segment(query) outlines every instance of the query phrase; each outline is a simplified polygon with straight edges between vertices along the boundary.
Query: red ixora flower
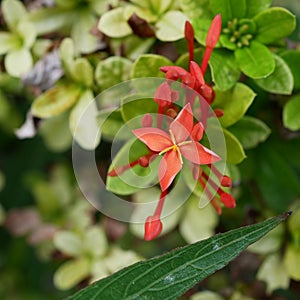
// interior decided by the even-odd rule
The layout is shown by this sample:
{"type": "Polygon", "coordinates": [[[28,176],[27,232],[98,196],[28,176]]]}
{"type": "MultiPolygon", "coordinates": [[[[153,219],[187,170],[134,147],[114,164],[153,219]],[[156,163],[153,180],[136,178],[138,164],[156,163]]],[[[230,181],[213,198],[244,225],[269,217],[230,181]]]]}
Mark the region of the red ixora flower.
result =
{"type": "Polygon", "coordinates": [[[158,174],[161,190],[164,191],[170,186],[175,177],[180,171],[182,169],[183,161],[183,157],[193,163],[198,165],[203,164],[211,164],[221,159],[218,155],[201,145],[198,141],[202,138],[203,132],[203,127],[199,126],[199,123],[194,126],[192,110],[190,105],[188,102],[183,108],[174,120],[170,124],[168,133],[159,128],[147,127],[137,129],[133,131],[137,138],[147,145],[151,151],[163,156],[159,165],[158,174]]]}

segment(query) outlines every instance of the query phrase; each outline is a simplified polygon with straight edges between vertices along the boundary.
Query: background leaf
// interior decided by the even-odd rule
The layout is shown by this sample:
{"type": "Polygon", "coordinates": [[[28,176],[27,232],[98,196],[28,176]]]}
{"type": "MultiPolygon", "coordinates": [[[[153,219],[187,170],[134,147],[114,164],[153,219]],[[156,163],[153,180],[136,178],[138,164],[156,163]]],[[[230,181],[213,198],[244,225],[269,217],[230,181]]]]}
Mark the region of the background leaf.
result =
{"type": "Polygon", "coordinates": [[[280,55],[284,60],[287,64],[291,71],[294,79],[294,88],[295,90],[299,90],[300,88],[300,70],[298,66],[300,65],[300,51],[298,50],[287,50],[280,55]]]}
{"type": "Polygon", "coordinates": [[[97,282],[85,289],[68,298],[70,300],[76,300],[95,299],[100,297],[104,299],[116,299],[120,300],[131,299],[174,299],[181,295],[196,283],[200,281],[217,270],[222,268],[227,264],[249,245],[259,239],[281,222],[287,218],[288,214],[285,214],[254,225],[244,227],[221,234],[215,236],[206,240],[178,249],[159,257],[135,264],[97,282]]]}
{"type": "Polygon", "coordinates": [[[300,94],[296,94],[298,95],[293,96],[285,105],[283,109],[283,123],[285,127],[291,130],[295,131],[300,129],[300,120],[299,116],[300,106],[300,94]]]}
{"type": "Polygon", "coordinates": [[[272,5],[272,0],[247,0],[247,9],[246,16],[248,17],[252,17],[259,13],[260,12],[265,10],[270,7],[271,3],[272,5]]]}
{"type": "Polygon", "coordinates": [[[294,86],[294,80],[293,75],[289,67],[282,58],[278,56],[275,54],[273,54],[275,61],[275,70],[268,76],[264,78],[260,78],[255,80],[255,82],[258,86],[267,91],[271,93],[287,95],[291,94],[294,86]]]}
{"type": "Polygon", "coordinates": [[[271,132],[270,128],[264,123],[260,120],[253,117],[248,116],[244,116],[244,117],[228,129],[239,139],[239,140],[244,148],[248,149],[256,147],[259,143],[263,142],[267,139],[271,132]]]}
{"type": "Polygon", "coordinates": [[[242,146],[238,139],[231,133],[228,131],[229,130],[223,129],[226,146],[227,152],[226,161],[231,164],[237,164],[243,161],[246,157],[242,146]]]}

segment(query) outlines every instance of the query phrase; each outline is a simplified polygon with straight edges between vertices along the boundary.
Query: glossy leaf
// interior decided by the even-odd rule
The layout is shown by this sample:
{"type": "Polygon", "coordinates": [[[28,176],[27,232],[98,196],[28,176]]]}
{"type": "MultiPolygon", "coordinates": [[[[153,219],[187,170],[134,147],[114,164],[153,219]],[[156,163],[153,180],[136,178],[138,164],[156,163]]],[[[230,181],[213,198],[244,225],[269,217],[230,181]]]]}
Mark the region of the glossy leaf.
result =
{"type": "Polygon", "coordinates": [[[290,12],[286,9],[279,7],[274,7],[263,11],[257,15],[253,19],[257,25],[257,32],[255,38],[258,41],[264,44],[269,44],[289,35],[294,31],[296,25],[295,16],[290,12]]]}
{"type": "Polygon", "coordinates": [[[67,110],[72,106],[73,106],[78,99],[80,95],[81,91],[79,87],[75,85],[69,84],[65,84],[61,83],[48,90],[43,94],[36,98],[32,106],[32,111],[33,115],[42,118],[47,118],[55,116],[67,110]]]}
{"type": "Polygon", "coordinates": [[[260,120],[253,117],[248,116],[244,116],[244,117],[228,129],[239,139],[239,140],[244,148],[248,149],[256,147],[259,143],[263,142],[267,139],[271,132],[270,128],[263,122],[260,120]]]}
{"type": "Polygon", "coordinates": [[[219,120],[221,124],[225,127],[231,126],[243,117],[249,107],[252,103],[256,95],[249,87],[241,83],[237,83],[231,90],[225,91],[215,90],[216,94],[214,105],[215,108],[219,108],[224,111],[224,115],[219,120]]]}
{"type": "Polygon", "coordinates": [[[222,15],[223,25],[224,26],[229,21],[234,20],[232,19],[237,18],[239,19],[244,17],[246,13],[246,0],[210,0],[210,2],[211,8],[215,16],[216,15],[220,13],[222,15]]]}
{"type": "Polygon", "coordinates": [[[238,64],[240,68],[243,73],[251,78],[258,78],[265,77],[271,74],[275,69],[275,62],[274,58],[272,54],[266,46],[255,41],[252,41],[249,47],[238,48],[235,52],[235,57],[238,64]]]}
{"type": "Polygon", "coordinates": [[[206,39],[207,33],[209,29],[212,19],[203,18],[197,18],[192,20],[192,24],[195,32],[195,38],[201,45],[205,45],[206,43],[206,39]]]}
{"type": "Polygon", "coordinates": [[[237,138],[231,133],[228,131],[229,130],[223,129],[225,141],[226,145],[227,153],[226,161],[231,164],[237,164],[243,161],[246,157],[244,150],[241,144],[237,138]]]}
{"type": "Polygon", "coordinates": [[[285,127],[291,130],[295,131],[300,129],[300,120],[299,116],[300,106],[300,95],[298,94],[289,99],[289,100],[285,105],[283,111],[283,123],[285,127]]]}
{"type": "Polygon", "coordinates": [[[80,300],[100,298],[119,299],[117,300],[130,299],[176,299],[196,283],[202,280],[217,270],[222,268],[227,264],[248,246],[263,236],[281,222],[286,219],[287,214],[285,214],[248,227],[244,227],[221,234],[200,242],[177,249],[166,254],[149,260],[137,263],[93,284],[85,289],[68,298],[70,300],[80,300]]]}
{"type": "Polygon", "coordinates": [[[291,94],[294,86],[294,80],[293,75],[289,67],[282,58],[274,54],[273,55],[275,60],[275,64],[276,64],[274,72],[273,72],[268,76],[264,78],[260,78],[255,80],[255,82],[258,86],[267,91],[271,93],[278,94],[288,95],[291,94]]]}
{"type": "Polygon", "coordinates": [[[281,54],[281,56],[287,64],[291,71],[294,79],[294,88],[295,90],[299,90],[300,88],[300,71],[298,67],[300,64],[300,51],[296,50],[287,50],[281,54]]]}
{"type": "Polygon", "coordinates": [[[70,129],[72,133],[75,140],[82,148],[91,150],[96,148],[100,142],[100,135],[97,119],[98,110],[94,96],[91,90],[87,90],[81,93],[78,102],[72,110],[70,114],[70,129]]]}
{"type": "Polygon", "coordinates": [[[113,56],[99,62],[96,68],[95,75],[95,79],[97,83],[101,88],[103,90],[112,87],[112,86],[129,79],[132,66],[132,62],[126,58],[113,56]]]}
{"type": "Polygon", "coordinates": [[[209,63],[211,69],[212,77],[217,89],[222,90],[220,91],[225,91],[233,87],[238,80],[240,76],[240,71],[238,66],[235,61],[233,54],[223,49],[215,49],[212,54],[209,63]]]}
{"type": "Polygon", "coordinates": [[[270,7],[272,3],[272,0],[247,0],[247,11],[246,16],[251,18],[262,11],[263,11],[270,7]]]}
{"type": "Polygon", "coordinates": [[[156,36],[159,40],[164,41],[175,41],[180,39],[184,37],[184,27],[185,23],[187,20],[187,18],[182,12],[178,11],[169,11],[159,19],[159,20],[155,25],[157,29],[156,32],[156,36]]]}
{"type": "Polygon", "coordinates": [[[100,20],[98,24],[98,29],[106,35],[110,37],[117,38],[123,37],[128,35],[132,33],[132,28],[128,25],[127,20],[124,15],[124,8],[122,7],[118,7],[107,12],[102,15],[100,20]]]}
{"type": "Polygon", "coordinates": [[[160,67],[173,65],[173,64],[169,59],[159,55],[151,54],[146,54],[142,55],[137,59],[133,65],[131,76],[133,78],[155,77],[159,77],[164,78],[165,76],[163,72],[159,70],[160,67]]]}

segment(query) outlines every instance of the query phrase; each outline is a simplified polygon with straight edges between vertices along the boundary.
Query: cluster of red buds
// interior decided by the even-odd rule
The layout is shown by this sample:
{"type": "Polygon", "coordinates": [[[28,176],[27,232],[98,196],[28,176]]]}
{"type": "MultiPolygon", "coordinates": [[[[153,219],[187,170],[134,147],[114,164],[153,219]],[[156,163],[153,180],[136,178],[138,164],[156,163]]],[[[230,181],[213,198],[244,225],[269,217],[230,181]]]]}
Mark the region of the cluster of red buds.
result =
{"type": "MultiPolygon", "coordinates": [[[[108,173],[108,176],[117,176],[138,164],[143,167],[148,167],[150,162],[158,156],[162,156],[158,170],[158,177],[161,190],[161,194],[154,214],[148,217],[145,222],[145,228],[144,239],[148,241],[153,239],[161,233],[162,229],[161,214],[166,197],[176,176],[183,168],[184,158],[192,167],[193,177],[203,188],[204,193],[211,199],[211,203],[218,213],[222,212],[220,203],[229,208],[235,207],[236,203],[233,197],[222,189],[232,187],[231,178],[222,174],[213,164],[221,159],[218,155],[200,143],[206,128],[207,120],[210,116],[211,105],[214,101],[215,95],[213,88],[205,82],[204,77],[211,54],[219,39],[222,24],[221,15],[217,15],[213,20],[208,32],[206,40],[206,47],[202,62],[200,67],[194,60],[194,30],[190,23],[186,21],[185,30],[185,37],[188,43],[189,57],[189,72],[180,66],[164,66],[159,69],[165,73],[166,80],[157,89],[154,96],[154,100],[158,105],[158,110],[156,126],[153,126],[153,120],[150,114],[143,115],[141,128],[133,130],[133,134],[148,147],[149,153],[132,162],[125,166],[116,167],[108,173]],[[173,81],[180,81],[185,91],[185,106],[180,111],[176,103],[179,97],[178,91],[171,89],[173,81]],[[195,123],[193,113],[193,107],[197,96],[200,100],[201,117],[195,123]],[[173,121],[168,123],[168,129],[163,129],[163,121],[166,116],[173,121]],[[217,180],[211,178],[201,166],[205,164],[217,180]]],[[[219,108],[213,111],[218,118],[224,114],[219,108]]]]}

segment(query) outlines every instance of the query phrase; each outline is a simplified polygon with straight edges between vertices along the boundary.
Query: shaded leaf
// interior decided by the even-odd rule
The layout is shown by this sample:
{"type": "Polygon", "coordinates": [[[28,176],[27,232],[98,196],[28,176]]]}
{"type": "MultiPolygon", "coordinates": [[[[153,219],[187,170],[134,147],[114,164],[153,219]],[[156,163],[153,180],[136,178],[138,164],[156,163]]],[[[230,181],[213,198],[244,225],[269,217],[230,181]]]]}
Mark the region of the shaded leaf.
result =
{"type": "Polygon", "coordinates": [[[46,118],[55,116],[69,109],[78,99],[80,95],[81,91],[79,87],[75,85],[71,84],[58,83],[57,85],[52,88],[48,90],[37,98],[34,101],[32,105],[32,115],[42,118],[46,118]]]}
{"type": "Polygon", "coordinates": [[[215,83],[218,90],[224,91],[229,89],[233,87],[238,80],[240,76],[240,71],[238,66],[235,61],[234,55],[230,52],[223,49],[215,49],[213,52],[209,61],[209,63],[211,70],[213,80],[215,83]]]}
{"type": "Polygon", "coordinates": [[[295,131],[300,129],[300,120],[299,116],[300,106],[300,94],[298,94],[294,96],[290,98],[290,99],[285,105],[283,109],[283,123],[285,127],[291,130],[295,131]]]}
{"type": "Polygon", "coordinates": [[[265,46],[255,41],[252,41],[249,47],[238,48],[235,52],[235,57],[238,64],[243,73],[251,78],[258,78],[265,77],[271,74],[275,69],[275,61],[273,56],[269,49],[265,46]]]}
{"type": "Polygon", "coordinates": [[[229,163],[233,164],[237,164],[243,161],[246,157],[244,150],[241,144],[237,138],[231,133],[228,131],[229,130],[223,129],[226,146],[227,152],[226,161],[229,163]]]}
{"type": "Polygon", "coordinates": [[[287,50],[281,54],[281,56],[287,64],[291,71],[294,79],[294,88],[295,90],[299,90],[300,88],[300,71],[298,66],[300,65],[300,51],[296,50],[287,50]]]}
{"type": "Polygon", "coordinates": [[[216,94],[215,103],[214,101],[213,107],[222,109],[224,112],[224,114],[219,120],[223,127],[227,127],[232,125],[242,118],[253,101],[256,95],[249,87],[241,83],[237,83],[231,90],[225,91],[215,90],[216,94]]]}
{"type": "Polygon", "coordinates": [[[164,41],[175,41],[180,39],[184,37],[184,27],[185,23],[187,20],[187,18],[182,12],[178,11],[169,11],[164,15],[163,15],[155,25],[157,29],[156,32],[156,36],[159,40],[164,41]]]}
{"type": "Polygon", "coordinates": [[[255,82],[258,86],[267,91],[271,93],[287,95],[291,94],[294,86],[294,80],[293,75],[289,67],[282,58],[274,54],[273,54],[275,61],[275,70],[268,76],[264,78],[260,78],[255,80],[255,82]]]}
{"type": "Polygon", "coordinates": [[[263,122],[260,120],[253,117],[248,116],[244,116],[244,117],[228,129],[239,139],[239,140],[245,149],[248,149],[256,147],[259,143],[263,142],[267,139],[271,132],[270,128],[263,122]]]}
{"type": "Polygon", "coordinates": [[[272,0],[247,0],[247,9],[246,16],[248,17],[252,17],[259,13],[260,12],[265,10],[270,7],[271,3],[272,5],[272,0]]]}
{"type": "Polygon", "coordinates": [[[97,298],[97,297],[122,300],[125,299],[175,299],[181,295],[195,284],[208,276],[217,270],[222,268],[227,264],[249,245],[263,236],[281,222],[286,219],[287,214],[253,225],[240,228],[226,233],[220,234],[203,241],[177,249],[159,257],[155,258],[135,264],[99,281],[68,298],[70,300],[77,300],[97,298]]]}
{"type": "Polygon", "coordinates": [[[257,25],[257,31],[255,39],[260,42],[265,44],[269,44],[277,40],[288,36],[294,31],[296,24],[295,16],[285,8],[277,7],[274,7],[267,9],[256,15],[253,19],[257,25]]]}

